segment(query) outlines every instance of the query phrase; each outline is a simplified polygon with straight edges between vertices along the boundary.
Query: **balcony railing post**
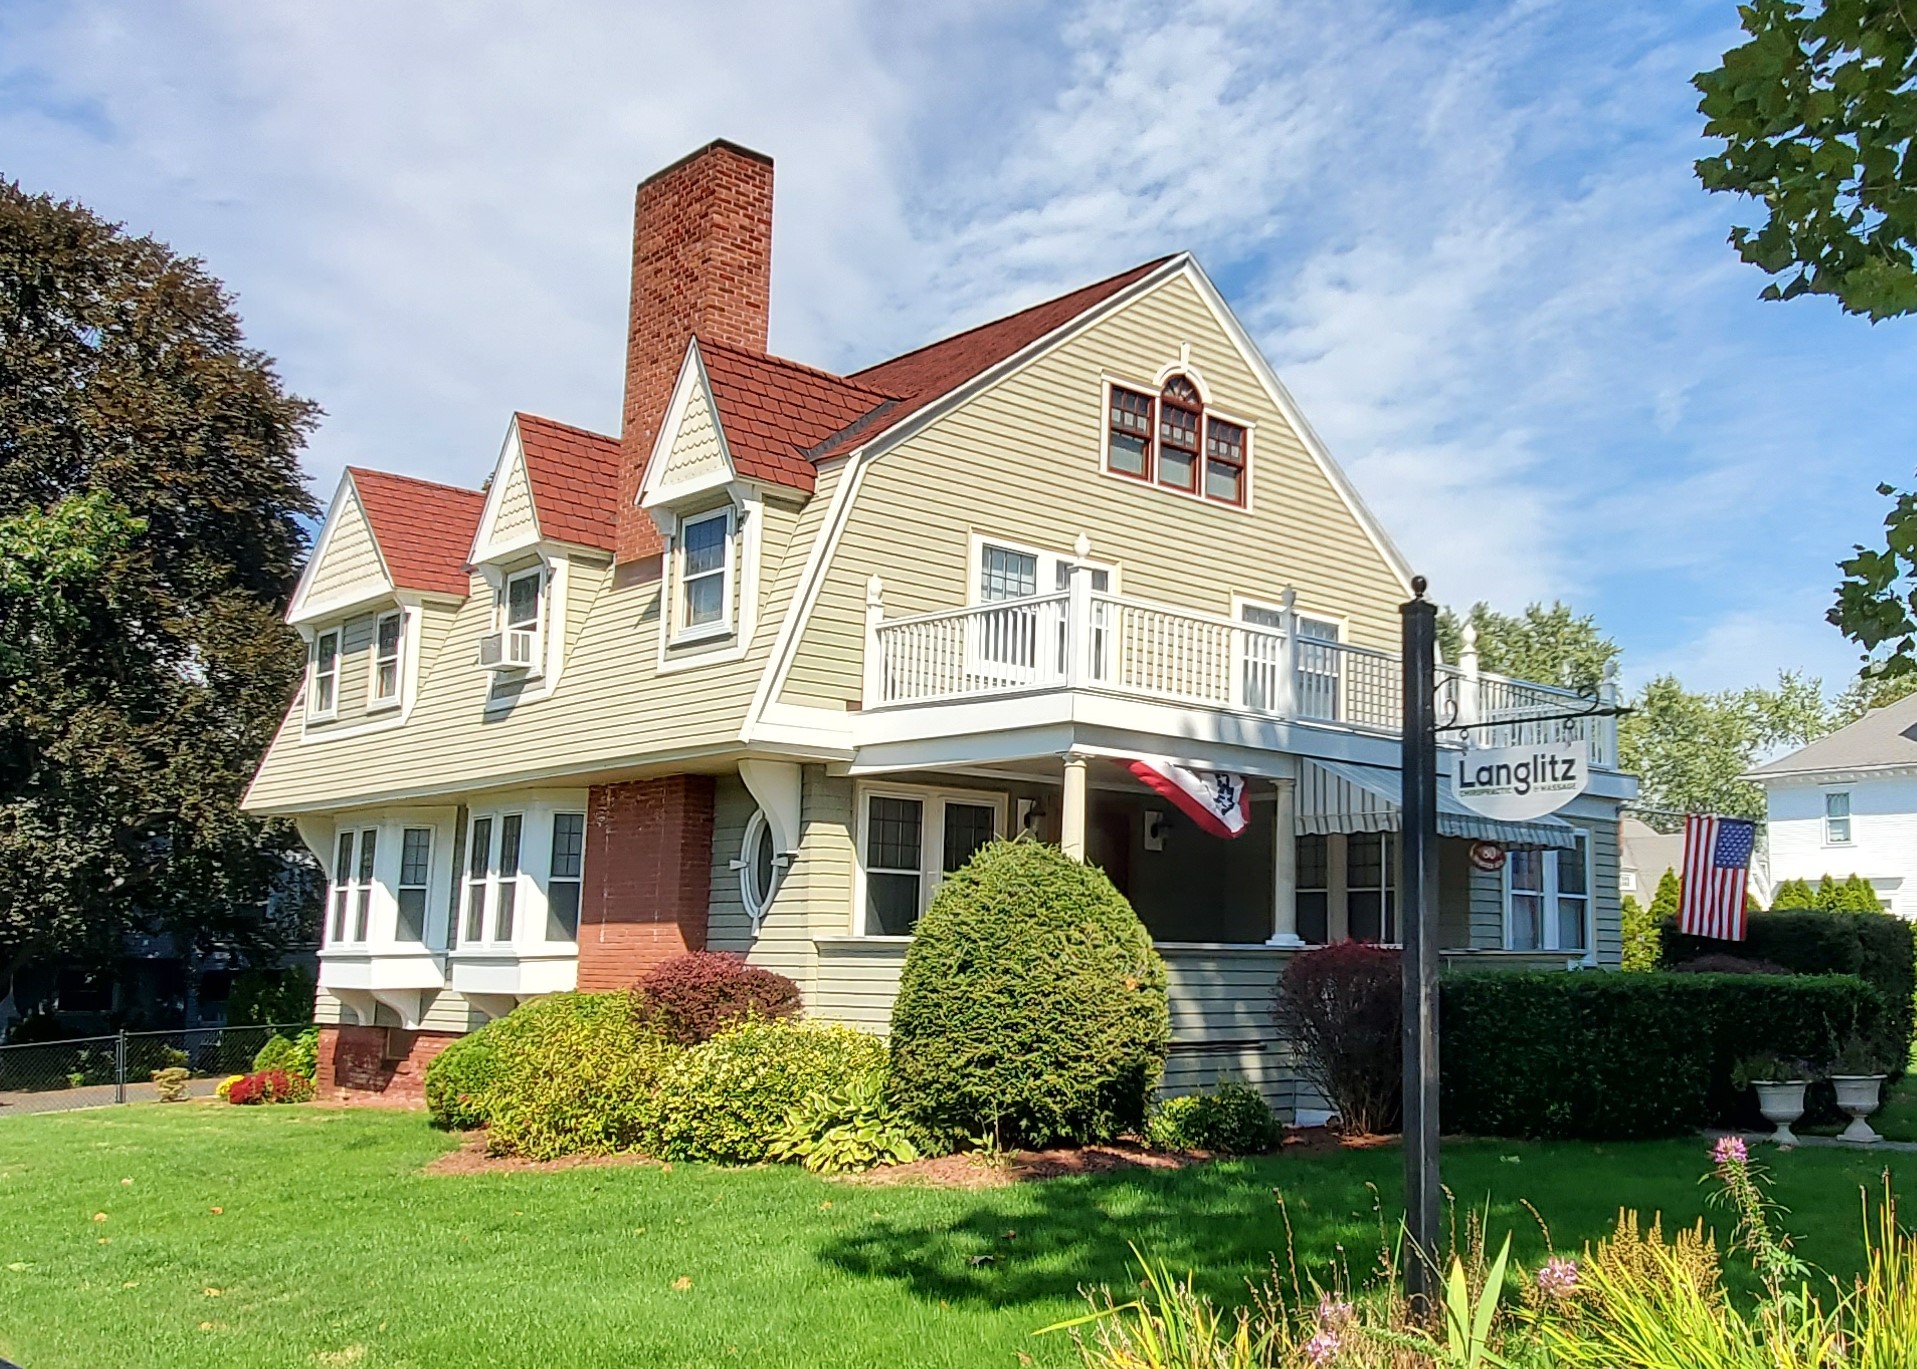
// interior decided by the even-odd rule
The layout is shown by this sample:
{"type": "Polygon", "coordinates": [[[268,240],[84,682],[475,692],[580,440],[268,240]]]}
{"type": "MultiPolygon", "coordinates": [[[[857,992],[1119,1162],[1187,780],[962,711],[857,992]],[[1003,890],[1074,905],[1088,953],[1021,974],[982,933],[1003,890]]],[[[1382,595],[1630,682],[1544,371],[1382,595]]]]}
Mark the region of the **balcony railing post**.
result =
{"type": "Polygon", "coordinates": [[[1476,646],[1476,628],[1468,621],[1462,625],[1457,681],[1457,722],[1464,727],[1473,727],[1479,722],[1481,715],[1481,684],[1479,658],[1476,646]]]}
{"type": "Polygon", "coordinates": [[[1070,687],[1091,683],[1093,678],[1091,643],[1091,568],[1087,561],[1090,550],[1090,540],[1081,532],[1074,545],[1074,558],[1068,568],[1066,612],[1066,660],[1061,663],[1066,683],[1070,687]]]}
{"type": "Polygon", "coordinates": [[[884,704],[885,667],[880,629],[884,619],[883,584],[881,577],[875,573],[869,578],[866,593],[866,614],[864,656],[863,703],[867,709],[884,704]]]}
{"type": "Polygon", "coordinates": [[[1275,710],[1280,717],[1291,719],[1297,717],[1297,673],[1299,662],[1297,646],[1298,615],[1295,610],[1296,590],[1287,585],[1279,596],[1281,638],[1277,646],[1275,710]]]}
{"type": "MultiPolygon", "coordinates": [[[[1592,758],[1596,763],[1607,766],[1616,766],[1618,755],[1618,714],[1613,711],[1598,719],[1596,731],[1600,754],[1592,758]]],[[[1617,661],[1611,660],[1605,665],[1599,691],[1600,702],[1608,709],[1614,710],[1619,706],[1621,695],[1617,661]]]]}

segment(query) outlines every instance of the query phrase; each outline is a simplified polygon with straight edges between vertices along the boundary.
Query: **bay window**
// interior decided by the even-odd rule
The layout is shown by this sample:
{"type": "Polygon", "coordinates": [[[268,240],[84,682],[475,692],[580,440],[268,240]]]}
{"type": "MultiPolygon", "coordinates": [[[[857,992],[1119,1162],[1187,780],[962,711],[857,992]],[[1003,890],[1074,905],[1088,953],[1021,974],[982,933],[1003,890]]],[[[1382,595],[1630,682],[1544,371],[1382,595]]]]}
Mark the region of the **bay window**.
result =
{"type": "Polygon", "coordinates": [[[396,940],[406,942],[423,942],[429,889],[433,830],[429,827],[407,827],[402,830],[400,864],[395,891],[397,909],[396,940]]]}

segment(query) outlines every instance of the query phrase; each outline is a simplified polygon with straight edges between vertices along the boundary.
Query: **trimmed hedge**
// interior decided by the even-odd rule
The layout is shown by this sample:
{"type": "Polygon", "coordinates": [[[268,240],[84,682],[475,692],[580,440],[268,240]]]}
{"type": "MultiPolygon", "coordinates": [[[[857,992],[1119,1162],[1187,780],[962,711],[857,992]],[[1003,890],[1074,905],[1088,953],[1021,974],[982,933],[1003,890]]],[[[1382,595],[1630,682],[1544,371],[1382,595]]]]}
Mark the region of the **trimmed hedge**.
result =
{"type": "MultiPolygon", "coordinates": [[[[1795,909],[1759,912],[1750,915],[1746,939],[1735,953],[1745,958],[1773,963],[1796,975],[1857,975],[1880,991],[1889,1009],[1886,1047],[1901,1069],[1913,1036],[1913,996],[1917,994],[1917,929],[1902,919],[1879,910],[1853,912],[1795,909]]],[[[1666,968],[1725,951],[1726,943],[1681,935],[1669,924],[1663,930],[1663,962],[1666,968]]],[[[1816,1054],[1827,1055],[1831,1046],[1822,1042],[1816,1054]]]]}
{"type": "Polygon", "coordinates": [[[1103,873],[1037,841],[990,842],[943,882],[919,925],[904,962],[891,1021],[891,1094],[905,1115],[942,1144],[988,1135],[1007,1147],[1107,1140],[1143,1126],[1149,1099],[1161,1073],[1170,1032],[1164,967],[1139,916],[1103,873]]]}
{"type": "Polygon", "coordinates": [[[1447,1132],[1544,1138],[1628,1139],[1678,1135],[1735,1120],[1742,1093],[1730,1080],[1737,1059],[1759,1052],[1816,1059],[1853,1030],[1883,1030],[1887,1013],[1880,993],[1854,976],[1569,973],[1517,974],[1482,972],[1447,975],[1442,983],[1442,1114],[1447,1132]]]}

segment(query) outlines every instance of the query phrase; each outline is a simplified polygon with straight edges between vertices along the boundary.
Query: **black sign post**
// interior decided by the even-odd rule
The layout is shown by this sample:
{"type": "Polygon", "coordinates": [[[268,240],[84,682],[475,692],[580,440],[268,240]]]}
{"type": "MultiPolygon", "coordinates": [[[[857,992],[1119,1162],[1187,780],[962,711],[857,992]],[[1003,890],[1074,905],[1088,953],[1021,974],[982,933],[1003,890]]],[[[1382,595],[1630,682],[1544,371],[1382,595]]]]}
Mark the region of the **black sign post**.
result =
{"type": "Polygon", "coordinates": [[[1413,578],[1414,599],[1401,605],[1403,678],[1402,775],[1402,867],[1403,1117],[1406,1231],[1403,1272],[1406,1292],[1416,1312],[1429,1313],[1441,1212],[1439,1133],[1438,915],[1439,859],[1436,830],[1437,786],[1435,671],[1435,606],[1424,598],[1427,581],[1422,576],[1413,578]]]}

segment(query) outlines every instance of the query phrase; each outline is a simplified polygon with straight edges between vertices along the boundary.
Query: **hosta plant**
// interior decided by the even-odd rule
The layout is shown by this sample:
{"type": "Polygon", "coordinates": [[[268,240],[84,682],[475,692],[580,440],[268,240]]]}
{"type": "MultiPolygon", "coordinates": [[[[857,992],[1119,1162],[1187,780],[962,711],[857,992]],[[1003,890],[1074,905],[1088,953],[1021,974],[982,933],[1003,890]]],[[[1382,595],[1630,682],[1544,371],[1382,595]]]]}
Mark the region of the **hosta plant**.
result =
{"type": "Polygon", "coordinates": [[[920,1156],[903,1119],[886,1099],[884,1074],[876,1070],[806,1099],[794,1109],[768,1151],[769,1160],[795,1162],[814,1173],[829,1174],[863,1171],[881,1165],[908,1163],[920,1156]]]}

